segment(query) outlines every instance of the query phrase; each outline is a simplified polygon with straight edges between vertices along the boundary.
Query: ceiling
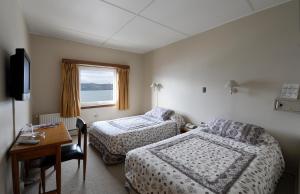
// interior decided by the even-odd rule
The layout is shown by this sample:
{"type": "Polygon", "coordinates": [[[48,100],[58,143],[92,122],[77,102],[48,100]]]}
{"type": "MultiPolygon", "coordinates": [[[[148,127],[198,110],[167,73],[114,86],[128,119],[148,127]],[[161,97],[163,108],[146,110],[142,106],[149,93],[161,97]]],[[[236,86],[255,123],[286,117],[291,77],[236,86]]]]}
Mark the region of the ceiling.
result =
{"type": "Polygon", "coordinates": [[[117,49],[138,53],[145,53],[177,41],[211,29],[229,22],[265,9],[287,2],[288,0],[21,0],[25,19],[28,25],[30,33],[35,34],[59,38],[92,45],[117,49]]]}

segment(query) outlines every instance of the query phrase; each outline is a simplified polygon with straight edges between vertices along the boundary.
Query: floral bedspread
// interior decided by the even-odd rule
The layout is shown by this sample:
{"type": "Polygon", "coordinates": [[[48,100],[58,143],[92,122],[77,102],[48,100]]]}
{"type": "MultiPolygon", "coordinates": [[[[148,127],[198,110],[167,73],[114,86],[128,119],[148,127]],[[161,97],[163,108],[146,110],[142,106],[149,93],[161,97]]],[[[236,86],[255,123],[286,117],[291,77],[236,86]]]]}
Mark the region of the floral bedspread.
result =
{"type": "Polygon", "coordinates": [[[130,151],[126,156],[125,166],[126,186],[135,193],[165,193],[169,194],[214,193],[273,193],[277,183],[284,169],[284,162],[279,144],[272,136],[267,133],[261,135],[258,144],[252,145],[240,142],[234,140],[203,132],[200,128],[184,134],[156,143],[130,151]]]}
{"type": "Polygon", "coordinates": [[[126,155],[127,152],[133,149],[140,147],[163,140],[176,135],[179,133],[176,122],[170,120],[164,121],[143,115],[129,117],[106,121],[102,121],[96,122],[92,124],[90,134],[94,137],[94,141],[99,141],[102,145],[106,147],[107,151],[111,154],[126,155]]]}

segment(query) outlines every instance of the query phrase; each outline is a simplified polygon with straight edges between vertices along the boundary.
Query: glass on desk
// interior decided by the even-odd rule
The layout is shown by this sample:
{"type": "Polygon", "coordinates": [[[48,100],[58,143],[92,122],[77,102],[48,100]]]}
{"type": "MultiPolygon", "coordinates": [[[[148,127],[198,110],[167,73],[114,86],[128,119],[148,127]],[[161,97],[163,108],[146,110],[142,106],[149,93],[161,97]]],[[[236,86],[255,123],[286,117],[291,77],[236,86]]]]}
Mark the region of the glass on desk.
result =
{"type": "Polygon", "coordinates": [[[40,137],[45,138],[46,134],[44,131],[35,131],[33,126],[30,122],[29,124],[26,124],[22,131],[22,132],[21,136],[26,137],[24,136],[29,137],[30,137],[34,139],[38,137],[40,137]]]}
{"type": "Polygon", "coordinates": [[[41,131],[41,133],[40,131],[38,135],[41,137],[45,139],[46,135],[45,131],[41,131]]]}

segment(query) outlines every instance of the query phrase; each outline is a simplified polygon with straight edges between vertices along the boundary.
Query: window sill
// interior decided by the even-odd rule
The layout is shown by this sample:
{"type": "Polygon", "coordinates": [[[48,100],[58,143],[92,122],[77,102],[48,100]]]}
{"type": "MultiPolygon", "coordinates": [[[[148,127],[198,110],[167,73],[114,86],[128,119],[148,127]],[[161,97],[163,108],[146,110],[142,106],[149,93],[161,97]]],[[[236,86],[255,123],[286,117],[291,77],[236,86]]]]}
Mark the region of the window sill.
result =
{"type": "Polygon", "coordinates": [[[112,107],[117,105],[115,104],[104,104],[102,105],[97,105],[85,106],[81,106],[81,109],[88,109],[95,108],[108,107],[112,107]]]}

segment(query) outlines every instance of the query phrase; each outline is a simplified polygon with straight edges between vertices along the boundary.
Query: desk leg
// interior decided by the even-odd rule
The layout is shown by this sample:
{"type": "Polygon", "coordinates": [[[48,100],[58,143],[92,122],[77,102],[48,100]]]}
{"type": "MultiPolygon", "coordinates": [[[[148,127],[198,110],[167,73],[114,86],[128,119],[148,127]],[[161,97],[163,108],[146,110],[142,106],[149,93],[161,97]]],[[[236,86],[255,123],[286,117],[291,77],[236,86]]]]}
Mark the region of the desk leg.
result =
{"type": "Polygon", "coordinates": [[[57,190],[57,194],[61,194],[61,146],[59,146],[61,145],[57,146],[56,153],[56,180],[57,190]]]}
{"type": "Polygon", "coordinates": [[[12,168],[13,184],[13,188],[14,194],[19,194],[20,192],[19,177],[19,168],[18,161],[15,154],[13,154],[11,159],[12,163],[12,168]]]}

